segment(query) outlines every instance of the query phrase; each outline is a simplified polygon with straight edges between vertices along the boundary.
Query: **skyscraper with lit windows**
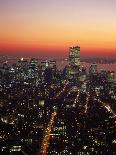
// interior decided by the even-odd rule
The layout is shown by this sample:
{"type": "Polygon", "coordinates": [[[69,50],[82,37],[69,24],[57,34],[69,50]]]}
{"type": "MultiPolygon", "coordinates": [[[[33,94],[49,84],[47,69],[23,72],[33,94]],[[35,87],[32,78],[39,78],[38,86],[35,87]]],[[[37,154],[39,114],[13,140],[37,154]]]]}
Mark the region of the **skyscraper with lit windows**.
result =
{"type": "Polygon", "coordinates": [[[80,47],[78,46],[73,46],[75,47],[70,47],[69,59],[71,67],[72,66],[79,66],[80,68],[80,47]]]}

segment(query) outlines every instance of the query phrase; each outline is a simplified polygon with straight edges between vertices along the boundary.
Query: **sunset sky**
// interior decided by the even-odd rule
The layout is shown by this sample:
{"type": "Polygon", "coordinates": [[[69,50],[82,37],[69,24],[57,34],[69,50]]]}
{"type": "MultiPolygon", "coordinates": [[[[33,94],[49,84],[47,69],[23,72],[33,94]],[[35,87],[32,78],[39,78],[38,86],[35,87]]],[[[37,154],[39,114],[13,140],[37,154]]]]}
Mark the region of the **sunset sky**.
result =
{"type": "Polygon", "coordinates": [[[81,48],[81,55],[87,57],[93,56],[112,57],[116,56],[116,0],[0,0],[0,53],[3,54],[27,55],[48,56],[68,56],[68,47],[79,44],[81,48]]]}

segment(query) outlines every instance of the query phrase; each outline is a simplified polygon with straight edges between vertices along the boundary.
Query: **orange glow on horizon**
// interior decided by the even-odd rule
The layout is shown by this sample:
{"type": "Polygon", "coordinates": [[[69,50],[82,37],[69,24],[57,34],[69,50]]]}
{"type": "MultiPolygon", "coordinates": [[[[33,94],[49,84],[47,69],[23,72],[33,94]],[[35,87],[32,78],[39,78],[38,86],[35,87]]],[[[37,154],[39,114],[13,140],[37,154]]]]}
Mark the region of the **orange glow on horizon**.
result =
{"type": "Polygon", "coordinates": [[[65,0],[61,1],[47,1],[25,0],[24,4],[22,5],[21,1],[18,1],[12,0],[12,3],[6,0],[2,2],[1,1],[0,10],[0,53],[19,54],[24,52],[30,55],[34,53],[38,54],[42,54],[51,56],[57,54],[55,55],[67,56],[69,51],[68,47],[79,44],[81,48],[81,55],[84,56],[116,56],[116,27],[115,29],[116,21],[116,14],[114,6],[116,6],[112,2],[103,0],[95,3],[91,0],[82,2],[83,1],[73,1],[75,2],[65,0]]]}
{"type": "MultiPolygon", "coordinates": [[[[34,54],[38,55],[38,56],[43,54],[44,56],[50,55],[48,56],[53,55],[59,56],[63,56],[67,57],[69,53],[69,47],[74,45],[72,44],[73,45],[66,43],[68,44],[59,44],[61,45],[55,44],[42,44],[44,45],[40,44],[41,45],[35,44],[28,44],[30,43],[22,44],[14,43],[10,44],[6,43],[7,44],[3,43],[5,44],[0,44],[0,49],[1,49],[0,53],[14,54],[16,55],[17,53],[22,54],[32,55],[34,54]]],[[[106,56],[114,57],[116,54],[115,46],[113,49],[113,45],[111,48],[105,47],[107,48],[101,48],[103,47],[99,48],[98,46],[91,46],[91,49],[90,47],[85,45],[85,46],[81,44],[80,46],[81,48],[81,56],[87,56],[85,57],[89,56],[88,57],[92,56],[96,57],[95,56],[99,57],[102,56],[108,57],[106,56]]],[[[74,46],[76,45],[75,43],[74,46]]]]}

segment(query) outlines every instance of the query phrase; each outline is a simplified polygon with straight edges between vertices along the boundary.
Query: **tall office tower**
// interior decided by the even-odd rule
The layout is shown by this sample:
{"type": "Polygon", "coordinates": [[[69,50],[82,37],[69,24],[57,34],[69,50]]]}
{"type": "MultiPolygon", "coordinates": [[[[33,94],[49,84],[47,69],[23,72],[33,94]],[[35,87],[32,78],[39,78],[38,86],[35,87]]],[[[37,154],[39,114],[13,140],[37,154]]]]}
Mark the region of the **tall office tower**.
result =
{"type": "Polygon", "coordinates": [[[41,63],[41,67],[42,71],[46,71],[44,70],[49,67],[49,61],[45,60],[47,61],[42,61],[41,63]]]}
{"type": "Polygon", "coordinates": [[[108,81],[111,82],[113,82],[115,78],[115,72],[113,71],[108,71],[107,78],[108,76],[108,81]]]}
{"type": "Polygon", "coordinates": [[[89,73],[92,74],[97,74],[97,63],[96,65],[95,63],[91,65],[89,69],[89,73]]]}
{"type": "Polygon", "coordinates": [[[33,79],[38,77],[38,59],[34,58],[33,58],[30,60],[28,72],[28,77],[33,79]]]}
{"type": "Polygon", "coordinates": [[[22,69],[27,68],[28,64],[28,61],[26,59],[22,58],[20,59],[19,59],[17,64],[18,66],[18,68],[22,69]]]}
{"type": "Polygon", "coordinates": [[[29,66],[31,69],[36,70],[38,69],[38,59],[34,58],[31,58],[29,66]]]}
{"type": "Polygon", "coordinates": [[[70,47],[70,54],[69,55],[70,65],[75,66],[73,65],[78,66],[80,67],[80,47],[78,46],[74,46],[76,47],[70,47]]]}
{"type": "Polygon", "coordinates": [[[28,61],[26,59],[22,58],[20,59],[19,59],[17,63],[14,68],[15,68],[16,74],[16,79],[21,80],[25,79],[27,75],[26,76],[28,67],[28,61]]]}
{"type": "Polygon", "coordinates": [[[50,62],[49,60],[49,67],[53,69],[56,69],[56,61],[55,60],[51,60],[50,62]]]}
{"type": "Polygon", "coordinates": [[[80,73],[79,80],[82,82],[86,81],[87,77],[87,73],[86,68],[82,66],[80,73]]]}

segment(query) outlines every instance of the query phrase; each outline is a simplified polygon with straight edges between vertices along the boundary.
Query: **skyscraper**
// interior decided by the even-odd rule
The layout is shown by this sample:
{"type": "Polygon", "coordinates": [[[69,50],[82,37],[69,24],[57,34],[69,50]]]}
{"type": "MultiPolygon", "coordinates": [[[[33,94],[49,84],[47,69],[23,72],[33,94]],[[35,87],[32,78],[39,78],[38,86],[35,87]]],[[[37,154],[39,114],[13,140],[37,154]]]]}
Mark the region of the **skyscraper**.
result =
{"type": "Polygon", "coordinates": [[[70,65],[73,66],[80,66],[80,47],[78,46],[73,46],[75,47],[70,47],[70,52],[69,57],[70,65]]]}
{"type": "Polygon", "coordinates": [[[97,74],[97,64],[93,63],[90,67],[89,69],[89,73],[92,74],[97,74]]]}

